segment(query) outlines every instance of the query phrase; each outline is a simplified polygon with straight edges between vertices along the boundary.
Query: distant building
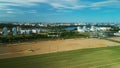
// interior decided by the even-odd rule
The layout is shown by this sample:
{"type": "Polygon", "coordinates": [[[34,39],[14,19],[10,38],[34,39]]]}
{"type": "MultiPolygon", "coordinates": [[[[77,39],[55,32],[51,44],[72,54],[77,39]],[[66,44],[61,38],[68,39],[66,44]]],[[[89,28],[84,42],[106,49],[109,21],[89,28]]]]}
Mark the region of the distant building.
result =
{"type": "Polygon", "coordinates": [[[32,33],[35,34],[37,33],[37,30],[36,29],[32,29],[32,33]]]}
{"type": "Polygon", "coordinates": [[[17,29],[18,28],[14,27],[13,26],[12,31],[13,36],[16,36],[17,34],[17,29]]]}
{"type": "Polygon", "coordinates": [[[24,29],[26,30],[20,30],[20,34],[32,34],[32,30],[28,29],[24,29]]]}
{"type": "Polygon", "coordinates": [[[96,29],[98,30],[107,31],[111,29],[111,27],[97,27],[96,29]]]}
{"type": "Polygon", "coordinates": [[[116,33],[113,34],[116,36],[120,36],[120,30],[116,33]]]}
{"type": "Polygon", "coordinates": [[[20,34],[25,34],[27,32],[24,30],[20,30],[20,34]]]}
{"type": "Polygon", "coordinates": [[[91,26],[90,31],[96,31],[96,30],[95,26],[91,26]]]}
{"type": "Polygon", "coordinates": [[[85,30],[80,28],[78,25],[77,30],[79,32],[85,32],[85,30]]]}
{"type": "Polygon", "coordinates": [[[42,31],[40,29],[36,29],[37,34],[38,34],[42,31]]]}
{"type": "Polygon", "coordinates": [[[98,35],[100,39],[101,38],[105,38],[109,36],[108,35],[106,32],[100,31],[98,35]]]}
{"type": "Polygon", "coordinates": [[[25,30],[20,30],[20,34],[38,34],[42,31],[39,29],[23,29],[25,30]]]}
{"type": "Polygon", "coordinates": [[[87,30],[86,26],[83,26],[83,30],[86,31],[87,30]]]}
{"type": "Polygon", "coordinates": [[[17,29],[17,34],[20,34],[21,29],[18,25],[16,29],[17,29]]]}
{"type": "Polygon", "coordinates": [[[30,29],[26,30],[25,29],[25,34],[32,34],[32,30],[30,29]]]}
{"type": "Polygon", "coordinates": [[[5,37],[6,36],[8,35],[8,31],[7,27],[4,27],[2,31],[2,33],[5,37]]]}

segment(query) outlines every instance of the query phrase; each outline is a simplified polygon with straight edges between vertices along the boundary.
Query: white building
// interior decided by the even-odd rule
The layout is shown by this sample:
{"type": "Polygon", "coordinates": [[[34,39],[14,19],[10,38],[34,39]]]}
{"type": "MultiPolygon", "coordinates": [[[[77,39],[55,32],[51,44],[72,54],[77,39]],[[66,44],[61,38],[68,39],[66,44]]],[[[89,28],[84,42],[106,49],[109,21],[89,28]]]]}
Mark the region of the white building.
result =
{"type": "Polygon", "coordinates": [[[33,33],[34,34],[38,34],[42,31],[39,29],[23,29],[25,30],[20,30],[20,34],[32,34],[33,33]]]}
{"type": "Polygon", "coordinates": [[[2,34],[5,36],[7,36],[9,32],[8,31],[7,27],[4,27],[2,31],[2,34]]]}
{"type": "Polygon", "coordinates": [[[91,26],[90,31],[96,31],[96,30],[95,26],[91,26]]]}
{"type": "Polygon", "coordinates": [[[77,30],[79,32],[85,32],[85,30],[80,28],[78,25],[77,30]]]}
{"type": "Polygon", "coordinates": [[[113,34],[116,36],[120,36],[120,30],[116,33],[113,34]]]}
{"type": "Polygon", "coordinates": [[[98,27],[97,30],[99,30],[106,31],[111,29],[111,27],[98,27]]]}
{"type": "Polygon", "coordinates": [[[107,31],[111,29],[111,27],[99,27],[91,26],[90,31],[107,31]]]}
{"type": "Polygon", "coordinates": [[[32,33],[37,33],[37,30],[36,29],[32,29],[32,33]]]}
{"type": "Polygon", "coordinates": [[[30,29],[26,30],[20,30],[20,34],[31,34],[32,32],[32,30],[28,30],[30,29]]]}
{"type": "Polygon", "coordinates": [[[17,29],[18,28],[14,27],[12,29],[13,36],[16,36],[17,34],[17,29]]]}
{"type": "Polygon", "coordinates": [[[85,30],[87,30],[86,26],[83,26],[83,30],[87,31],[85,30]]]}
{"type": "Polygon", "coordinates": [[[20,34],[25,34],[27,32],[24,30],[20,30],[20,34]]]}

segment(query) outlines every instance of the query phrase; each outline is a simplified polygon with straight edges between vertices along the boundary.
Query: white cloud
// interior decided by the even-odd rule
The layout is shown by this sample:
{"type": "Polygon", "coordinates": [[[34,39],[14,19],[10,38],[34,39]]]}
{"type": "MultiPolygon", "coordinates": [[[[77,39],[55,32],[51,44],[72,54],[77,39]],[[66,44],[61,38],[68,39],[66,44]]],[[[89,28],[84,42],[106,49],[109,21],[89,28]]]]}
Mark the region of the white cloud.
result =
{"type": "Polygon", "coordinates": [[[120,7],[119,3],[120,5],[120,1],[118,0],[104,0],[106,1],[96,2],[91,4],[91,7],[120,7]]]}
{"type": "Polygon", "coordinates": [[[39,2],[42,3],[46,3],[48,1],[46,0],[0,0],[0,7],[1,9],[0,10],[10,8],[9,6],[19,6],[24,7],[38,5],[35,3],[39,2]]]}
{"type": "MultiPolygon", "coordinates": [[[[119,3],[120,5],[120,1],[118,0],[107,0],[96,2],[92,2],[92,0],[91,1],[77,0],[0,0],[0,10],[11,9],[9,6],[18,6],[25,7],[29,7],[34,6],[39,4],[36,3],[44,3],[49,5],[53,7],[54,8],[59,10],[60,9],[77,9],[90,8],[95,10],[96,8],[98,11],[98,8],[105,7],[120,7],[119,3]]],[[[34,11],[33,13],[35,13],[34,11]]]]}
{"type": "Polygon", "coordinates": [[[66,9],[79,9],[87,7],[83,4],[85,3],[83,3],[79,0],[62,0],[58,1],[52,0],[49,2],[49,5],[53,6],[54,8],[61,9],[61,8],[66,9]]]}
{"type": "Polygon", "coordinates": [[[13,13],[15,12],[9,11],[5,12],[9,14],[13,13]]]}
{"type": "MultiPolygon", "coordinates": [[[[78,4],[77,4],[79,0],[58,0],[60,1],[56,0],[0,0],[0,2],[3,2],[1,3],[0,4],[0,6],[6,7],[11,6],[31,6],[38,5],[35,3],[45,3],[55,8],[72,8],[70,9],[78,7],[78,4]]],[[[81,8],[80,6],[79,8],[81,8]]]]}

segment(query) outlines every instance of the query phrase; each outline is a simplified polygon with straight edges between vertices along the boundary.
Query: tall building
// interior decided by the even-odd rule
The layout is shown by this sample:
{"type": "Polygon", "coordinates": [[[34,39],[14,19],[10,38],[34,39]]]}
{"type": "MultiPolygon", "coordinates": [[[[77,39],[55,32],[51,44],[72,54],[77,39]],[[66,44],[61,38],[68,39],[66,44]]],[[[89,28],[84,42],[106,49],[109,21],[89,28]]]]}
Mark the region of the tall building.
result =
{"type": "Polygon", "coordinates": [[[20,34],[21,29],[18,25],[16,29],[17,29],[17,34],[20,34]]]}
{"type": "Polygon", "coordinates": [[[37,34],[39,34],[41,30],[40,29],[36,29],[37,34]]]}
{"type": "Polygon", "coordinates": [[[91,26],[90,31],[95,31],[96,30],[95,26],[91,26]]]}
{"type": "Polygon", "coordinates": [[[17,31],[16,27],[13,27],[12,30],[13,36],[16,36],[17,35],[17,31]]]}
{"type": "Polygon", "coordinates": [[[2,33],[5,37],[6,36],[8,35],[8,31],[7,27],[4,27],[2,31],[2,33]]]}
{"type": "Polygon", "coordinates": [[[83,26],[83,30],[86,31],[87,30],[86,26],[83,26]]]}

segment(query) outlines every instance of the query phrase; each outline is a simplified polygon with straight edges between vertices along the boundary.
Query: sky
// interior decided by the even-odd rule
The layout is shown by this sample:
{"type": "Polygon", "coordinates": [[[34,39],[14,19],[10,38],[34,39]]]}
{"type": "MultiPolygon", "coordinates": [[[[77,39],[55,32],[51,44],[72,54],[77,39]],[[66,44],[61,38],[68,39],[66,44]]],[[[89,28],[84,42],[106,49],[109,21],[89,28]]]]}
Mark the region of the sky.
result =
{"type": "Polygon", "coordinates": [[[0,0],[0,21],[17,22],[49,22],[47,23],[51,22],[53,23],[60,22],[71,23],[80,22],[101,22],[110,23],[108,22],[115,23],[120,23],[120,0],[0,0]]]}

